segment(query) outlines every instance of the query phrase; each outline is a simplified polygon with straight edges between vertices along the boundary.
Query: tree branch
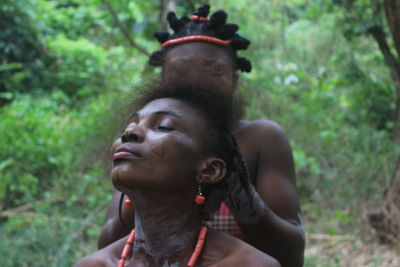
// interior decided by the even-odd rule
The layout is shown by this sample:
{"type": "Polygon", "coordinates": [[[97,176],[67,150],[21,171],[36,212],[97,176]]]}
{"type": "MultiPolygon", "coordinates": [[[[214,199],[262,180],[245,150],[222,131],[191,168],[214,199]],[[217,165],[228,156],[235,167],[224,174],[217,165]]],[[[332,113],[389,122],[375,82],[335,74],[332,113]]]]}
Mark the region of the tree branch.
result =
{"type": "Polygon", "coordinates": [[[392,52],[387,42],[386,35],[382,27],[383,26],[374,26],[367,30],[369,34],[371,34],[378,44],[379,48],[383,55],[386,63],[389,68],[396,92],[395,109],[394,125],[392,135],[395,142],[400,142],[400,63],[398,59],[392,52]]]}
{"type": "Polygon", "coordinates": [[[120,30],[128,41],[130,45],[138,50],[145,55],[148,56],[150,55],[148,51],[147,53],[147,50],[135,42],[132,38],[129,33],[126,29],[122,24],[118,17],[116,12],[113,8],[111,4],[106,0],[102,0],[102,2],[107,8],[110,12],[115,22],[120,30]]]}
{"type": "Polygon", "coordinates": [[[392,77],[395,83],[400,81],[400,66],[398,61],[394,54],[392,53],[390,48],[387,42],[386,35],[382,27],[383,26],[380,26],[376,25],[368,29],[368,33],[371,34],[377,43],[384,57],[386,63],[389,67],[391,72],[392,77]]]}
{"type": "Polygon", "coordinates": [[[398,0],[385,0],[384,3],[385,12],[388,24],[392,34],[394,42],[394,45],[397,51],[398,56],[400,59],[400,1],[398,0]]]}

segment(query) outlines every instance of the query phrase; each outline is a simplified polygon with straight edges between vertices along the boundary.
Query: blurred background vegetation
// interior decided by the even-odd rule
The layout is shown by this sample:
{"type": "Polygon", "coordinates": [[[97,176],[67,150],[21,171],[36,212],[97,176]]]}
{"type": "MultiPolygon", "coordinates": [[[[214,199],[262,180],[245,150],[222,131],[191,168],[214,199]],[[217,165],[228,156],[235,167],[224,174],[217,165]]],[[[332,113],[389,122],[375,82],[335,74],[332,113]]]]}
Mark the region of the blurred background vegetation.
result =
{"type": "MultiPolygon", "coordinates": [[[[96,250],[96,243],[111,195],[112,187],[101,159],[107,152],[102,152],[117,133],[113,111],[121,96],[132,90],[148,75],[158,71],[147,66],[147,54],[160,47],[151,34],[165,26],[160,19],[168,8],[175,9],[179,15],[189,14],[203,2],[211,3],[213,11],[224,8],[229,14],[229,21],[240,25],[240,33],[253,42],[244,54],[253,61],[254,71],[243,75],[241,89],[247,100],[247,119],[271,119],[283,126],[293,146],[298,176],[297,182],[308,236],[338,237],[368,236],[373,234],[365,217],[367,211],[382,201],[386,186],[392,178],[400,151],[392,132],[395,128],[396,92],[387,62],[371,31],[379,26],[387,35],[389,50],[394,47],[382,11],[375,8],[383,1],[297,0],[174,1],[151,0],[145,1],[111,0],[2,0],[0,7],[0,266],[69,266],[83,256],[96,250]]],[[[343,266],[339,256],[306,255],[306,266],[343,266]]]]}

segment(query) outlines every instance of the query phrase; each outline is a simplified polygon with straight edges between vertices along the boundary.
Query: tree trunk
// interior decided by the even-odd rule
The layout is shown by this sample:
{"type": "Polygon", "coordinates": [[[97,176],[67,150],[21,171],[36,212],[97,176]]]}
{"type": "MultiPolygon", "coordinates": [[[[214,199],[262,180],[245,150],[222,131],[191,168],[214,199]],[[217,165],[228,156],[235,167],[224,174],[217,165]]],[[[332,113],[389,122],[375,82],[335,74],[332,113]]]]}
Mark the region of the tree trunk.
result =
{"type": "Polygon", "coordinates": [[[394,138],[397,143],[400,143],[400,0],[384,0],[384,8],[387,21],[391,34],[393,38],[394,46],[397,52],[397,80],[394,80],[396,91],[396,108],[394,124],[393,135],[394,138]]]}
{"type": "Polygon", "coordinates": [[[392,243],[396,244],[400,246],[400,157],[397,161],[397,165],[395,174],[393,179],[385,192],[385,195],[383,203],[380,207],[368,213],[368,219],[370,224],[375,230],[379,239],[383,243],[392,243]]]}
{"type": "Polygon", "coordinates": [[[168,12],[172,11],[175,12],[176,12],[176,4],[175,0],[160,0],[160,9],[158,23],[158,31],[164,31],[164,32],[168,30],[168,24],[166,19],[168,12]]]}
{"type": "MultiPolygon", "coordinates": [[[[393,135],[393,141],[396,145],[400,145],[400,0],[384,0],[384,6],[385,14],[397,54],[392,52],[387,42],[385,34],[382,27],[376,26],[369,29],[369,33],[373,36],[384,56],[386,64],[389,68],[396,92],[396,96],[393,135]]],[[[367,215],[371,226],[376,230],[379,239],[383,242],[388,242],[395,243],[400,246],[400,156],[397,160],[396,170],[393,178],[384,194],[384,199],[380,208],[372,211],[367,215]]]]}

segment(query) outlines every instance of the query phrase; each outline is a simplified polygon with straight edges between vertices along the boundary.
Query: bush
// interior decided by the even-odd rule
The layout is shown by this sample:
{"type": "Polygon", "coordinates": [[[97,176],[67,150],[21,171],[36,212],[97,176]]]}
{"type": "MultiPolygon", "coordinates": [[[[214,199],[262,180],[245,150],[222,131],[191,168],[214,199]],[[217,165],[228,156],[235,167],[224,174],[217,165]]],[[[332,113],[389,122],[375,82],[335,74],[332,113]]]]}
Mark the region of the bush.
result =
{"type": "Polygon", "coordinates": [[[49,50],[48,53],[50,58],[48,63],[48,67],[44,75],[45,80],[44,85],[50,89],[61,89],[66,95],[77,98],[92,96],[99,93],[106,88],[106,78],[107,54],[104,49],[93,44],[86,39],[70,40],[59,34],[55,39],[48,39],[46,42],[49,50]]]}
{"type": "Polygon", "coordinates": [[[100,165],[100,155],[105,152],[108,154],[110,144],[113,139],[118,120],[110,111],[114,96],[107,93],[93,100],[79,110],[69,108],[69,98],[59,90],[48,96],[37,97],[22,95],[9,105],[0,110],[0,133],[2,137],[0,141],[0,197],[2,212],[9,212],[7,219],[2,218],[0,236],[3,241],[0,245],[0,256],[3,266],[14,266],[17,261],[20,266],[70,266],[79,258],[95,250],[95,243],[100,231],[105,211],[111,197],[111,184],[108,179],[104,179],[104,166],[100,165]],[[11,208],[17,207],[22,210],[14,214],[11,208]]]}

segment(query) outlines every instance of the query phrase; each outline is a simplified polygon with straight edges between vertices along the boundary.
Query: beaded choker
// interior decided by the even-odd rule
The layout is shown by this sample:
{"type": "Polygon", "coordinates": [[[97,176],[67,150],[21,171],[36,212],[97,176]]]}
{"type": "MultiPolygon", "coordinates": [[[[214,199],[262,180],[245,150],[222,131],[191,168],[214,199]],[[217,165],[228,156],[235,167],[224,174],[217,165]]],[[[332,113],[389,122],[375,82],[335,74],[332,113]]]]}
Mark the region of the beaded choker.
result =
{"type": "MultiPolygon", "coordinates": [[[[202,250],[204,244],[207,231],[207,227],[202,225],[195,248],[187,264],[188,267],[194,267],[195,264],[202,250]]],[[[124,267],[127,259],[133,248],[133,246],[135,238],[135,230],[132,230],[125,245],[119,261],[118,263],[118,267],[124,267]]]]}

